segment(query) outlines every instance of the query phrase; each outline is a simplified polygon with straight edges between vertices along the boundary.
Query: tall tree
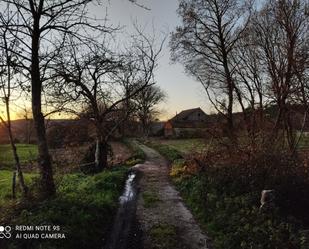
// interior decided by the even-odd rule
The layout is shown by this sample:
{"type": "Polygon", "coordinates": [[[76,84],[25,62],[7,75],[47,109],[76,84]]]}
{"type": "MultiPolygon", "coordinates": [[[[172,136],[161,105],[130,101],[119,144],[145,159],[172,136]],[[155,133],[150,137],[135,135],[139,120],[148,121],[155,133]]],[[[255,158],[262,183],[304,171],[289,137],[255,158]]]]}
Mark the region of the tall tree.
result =
{"type": "MultiPolygon", "coordinates": [[[[127,120],[132,108],[128,104],[132,98],[145,88],[153,83],[154,71],[157,65],[157,61],[163,44],[156,48],[154,39],[146,37],[141,33],[134,37],[133,45],[123,54],[117,55],[104,47],[104,43],[99,44],[94,42],[92,43],[82,44],[72,39],[58,58],[58,64],[55,65],[55,73],[58,77],[59,84],[56,88],[56,99],[66,101],[68,110],[78,109],[77,103],[82,103],[86,104],[86,109],[87,117],[93,124],[95,128],[96,138],[95,163],[95,170],[100,171],[107,167],[108,143],[110,138],[121,123],[127,120]]],[[[79,106],[81,109],[84,105],[79,106]]]]}
{"type": "Polygon", "coordinates": [[[136,109],[136,114],[142,126],[143,134],[143,135],[147,137],[149,135],[151,122],[153,121],[156,115],[158,115],[158,109],[157,111],[156,107],[158,104],[166,99],[166,95],[164,91],[159,87],[154,85],[152,85],[145,88],[141,91],[133,98],[136,105],[135,107],[136,109]]]}
{"type": "Polygon", "coordinates": [[[273,131],[273,139],[277,138],[277,134],[280,129],[284,131],[283,138],[287,139],[288,145],[291,151],[295,151],[296,135],[292,115],[295,104],[306,103],[303,85],[303,77],[308,71],[308,35],[309,19],[306,10],[309,4],[305,1],[295,0],[283,0],[277,1],[273,0],[266,3],[261,10],[257,11],[251,23],[251,29],[255,34],[255,46],[259,53],[260,62],[263,68],[263,77],[267,79],[267,97],[278,107],[277,119],[273,131]],[[299,96],[303,96],[301,102],[299,102],[299,96]]]}
{"type": "Polygon", "coordinates": [[[57,1],[37,0],[2,0],[0,8],[9,8],[9,19],[4,12],[0,14],[0,27],[7,26],[9,34],[15,37],[20,45],[19,51],[11,50],[18,58],[15,65],[22,69],[24,77],[28,78],[30,82],[32,109],[34,124],[37,137],[38,149],[38,162],[40,170],[41,180],[40,188],[42,196],[47,197],[55,194],[55,186],[53,178],[53,172],[51,159],[47,145],[44,121],[44,116],[42,112],[42,94],[45,83],[53,77],[49,72],[49,67],[57,56],[63,47],[63,42],[67,34],[73,35],[79,39],[84,40],[88,39],[93,36],[90,34],[95,30],[106,31],[106,28],[100,25],[87,15],[87,5],[97,3],[96,1],[86,0],[61,0],[57,1]]]}
{"type": "Polygon", "coordinates": [[[178,14],[182,20],[182,25],[176,28],[176,31],[172,34],[171,42],[172,60],[183,63],[188,73],[192,75],[200,81],[207,92],[208,96],[216,109],[226,117],[228,133],[233,142],[236,138],[233,134],[234,127],[233,116],[233,107],[235,99],[234,94],[240,99],[240,93],[236,87],[234,76],[235,70],[235,65],[233,55],[236,45],[242,35],[248,20],[249,11],[245,11],[244,1],[232,0],[181,0],[179,5],[178,14]],[[214,94],[209,94],[210,90],[214,94]]]}

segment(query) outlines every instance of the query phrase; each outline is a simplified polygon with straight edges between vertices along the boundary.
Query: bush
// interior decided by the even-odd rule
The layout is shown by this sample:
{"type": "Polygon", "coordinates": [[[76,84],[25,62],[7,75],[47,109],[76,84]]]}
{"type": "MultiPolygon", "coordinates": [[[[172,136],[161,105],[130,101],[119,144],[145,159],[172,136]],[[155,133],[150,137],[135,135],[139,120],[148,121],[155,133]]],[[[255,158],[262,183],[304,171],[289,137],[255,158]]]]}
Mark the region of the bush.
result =
{"type": "Polygon", "coordinates": [[[214,248],[223,249],[228,248],[233,249],[246,248],[267,248],[271,249],[276,248],[294,249],[301,248],[302,238],[301,231],[309,226],[308,220],[309,200],[309,178],[307,168],[294,158],[288,157],[287,153],[281,152],[272,153],[268,152],[261,152],[252,156],[244,151],[239,151],[231,155],[225,150],[211,150],[207,156],[195,154],[195,159],[200,167],[194,175],[189,169],[193,162],[192,157],[185,161],[181,160],[174,161],[171,173],[173,180],[190,208],[213,240],[214,248]],[[271,212],[262,214],[259,210],[261,193],[262,189],[274,189],[276,194],[276,208],[271,212]]]}
{"type": "Polygon", "coordinates": [[[48,146],[51,148],[60,148],[63,146],[65,139],[66,135],[68,131],[67,127],[63,125],[59,124],[49,128],[47,132],[47,138],[48,146]]]}
{"type": "Polygon", "coordinates": [[[288,156],[283,152],[274,154],[265,152],[256,155],[248,160],[242,160],[238,163],[217,161],[218,163],[209,164],[213,160],[208,160],[208,165],[205,169],[205,172],[212,183],[221,193],[235,194],[239,195],[249,193],[258,193],[256,198],[258,200],[260,192],[264,189],[274,189],[276,193],[276,204],[285,215],[292,215],[298,218],[305,219],[306,223],[309,221],[307,216],[307,210],[309,210],[309,202],[308,198],[309,194],[309,173],[306,167],[296,159],[288,156]]]}
{"type": "Polygon", "coordinates": [[[194,214],[203,225],[206,231],[212,239],[214,248],[222,249],[257,248],[265,249],[267,248],[272,249],[276,248],[295,249],[299,248],[300,244],[297,229],[297,225],[282,218],[279,214],[277,209],[273,214],[260,214],[258,207],[258,203],[255,197],[260,193],[250,193],[239,195],[235,195],[223,194],[211,185],[206,176],[195,176],[193,177],[186,177],[179,181],[175,181],[177,187],[180,191],[186,202],[194,214]]]}
{"type": "Polygon", "coordinates": [[[47,129],[47,141],[50,148],[60,148],[64,146],[65,145],[72,145],[70,146],[79,145],[90,141],[90,137],[89,137],[87,124],[82,122],[78,120],[75,120],[74,123],[66,124],[56,123],[52,124],[52,126],[47,129]]]}

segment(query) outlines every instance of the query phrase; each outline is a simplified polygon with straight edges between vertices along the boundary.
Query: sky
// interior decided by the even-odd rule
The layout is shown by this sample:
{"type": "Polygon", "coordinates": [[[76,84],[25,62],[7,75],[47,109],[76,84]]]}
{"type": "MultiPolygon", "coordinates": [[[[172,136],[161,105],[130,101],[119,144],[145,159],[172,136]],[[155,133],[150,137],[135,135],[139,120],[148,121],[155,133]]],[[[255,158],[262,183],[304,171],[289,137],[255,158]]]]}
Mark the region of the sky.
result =
{"type": "MultiPolygon", "coordinates": [[[[169,41],[169,36],[166,41],[159,61],[159,65],[155,75],[157,83],[168,95],[167,101],[163,102],[159,107],[162,111],[161,119],[167,119],[172,117],[177,111],[178,113],[182,110],[198,107],[200,107],[208,114],[211,110],[206,100],[206,96],[200,84],[191,77],[187,76],[184,71],[184,67],[180,64],[172,64],[170,60],[169,41]]],[[[169,35],[174,30],[176,26],[180,24],[180,19],[177,15],[176,11],[178,7],[178,0],[139,0],[137,1],[151,10],[147,10],[134,5],[127,0],[111,0],[108,5],[104,5],[107,7],[108,18],[113,24],[123,26],[126,31],[130,33],[133,29],[131,24],[136,20],[139,25],[145,26],[146,32],[152,33],[152,28],[153,26],[158,37],[164,33],[169,35]]],[[[104,7],[101,10],[97,8],[94,12],[97,17],[103,18],[105,15],[104,7]]]]}
{"type": "MultiPolygon", "coordinates": [[[[193,108],[200,107],[208,114],[211,110],[210,105],[207,103],[206,96],[200,84],[191,77],[185,74],[184,68],[180,63],[172,64],[170,58],[169,44],[170,37],[170,33],[175,30],[175,27],[180,24],[180,19],[177,15],[176,11],[178,7],[178,0],[137,0],[137,2],[146,6],[149,10],[137,6],[133,4],[128,0],[108,0],[99,7],[90,7],[89,10],[90,15],[93,15],[100,19],[107,17],[112,25],[123,27],[117,40],[118,42],[122,39],[127,39],[129,33],[134,32],[133,23],[135,22],[140,26],[144,27],[146,34],[152,34],[154,29],[159,42],[164,36],[164,34],[168,36],[165,43],[158,63],[158,67],[155,73],[155,78],[158,85],[167,93],[167,100],[159,105],[158,109],[161,111],[160,120],[166,120],[183,110],[193,108]]],[[[20,107],[12,105],[12,119],[21,118],[17,113],[20,112],[20,107]]],[[[3,111],[0,106],[0,115],[3,111]]],[[[53,118],[61,118],[60,116],[53,118]]]]}

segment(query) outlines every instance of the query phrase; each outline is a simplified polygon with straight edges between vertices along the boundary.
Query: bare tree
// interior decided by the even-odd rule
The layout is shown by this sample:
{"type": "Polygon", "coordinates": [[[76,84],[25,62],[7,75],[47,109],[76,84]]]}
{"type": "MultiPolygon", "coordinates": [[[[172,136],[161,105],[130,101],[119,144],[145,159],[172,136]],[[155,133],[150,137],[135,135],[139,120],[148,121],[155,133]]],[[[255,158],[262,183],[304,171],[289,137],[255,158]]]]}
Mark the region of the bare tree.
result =
{"type": "MultiPolygon", "coordinates": [[[[20,45],[18,51],[12,50],[18,59],[14,62],[22,71],[24,77],[29,79],[30,83],[33,119],[37,137],[38,149],[38,161],[41,177],[41,195],[47,197],[55,194],[55,187],[53,177],[52,163],[47,144],[44,117],[42,109],[42,94],[45,84],[53,77],[50,74],[49,67],[53,60],[59,53],[63,47],[63,43],[69,33],[77,38],[85,40],[93,36],[94,30],[106,31],[105,27],[100,25],[97,21],[87,15],[87,5],[97,3],[96,1],[86,0],[61,0],[57,1],[35,0],[2,0],[0,8],[9,8],[9,19],[4,12],[0,14],[0,27],[8,26],[8,34],[15,37],[20,45]]],[[[23,87],[28,89],[28,86],[23,87]]]]}
{"type": "Polygon", "coordinates": [[[86,107],[87,118],[93,122],[95,128],[96,136],[95,170],[100,171],[107,167],[108,143],[111,136],[121,123],[127,120],[131,108],[124,109],[124,106],[128,107],[127,102],[146,87],[153,83],[153,74],[157,64],[157,60],[163,44],[157,49],[155,47],[155,40],[147,38],[140,32],[134,39],[134,43],[132,47],[127,50],[127,54],[115,55],[101,44],[92,43],[82,44],[71,40],[64,52],[58,57],[59,61],[55,68],[58,79],[59,85],[57,89],[56,99],[61,99],[68,102],[67,109],[74,109],[70,106],[74,100],[74,107],[76,111],[78,102],[85,103],[86,107]]]}
{"type": "Polygon", "coordinates": [[[128,0],[137,6],[142,8],[146,10],[150,10],[150,8],[140,3],[136,0],[128,0]]]}
{"type": "Polygon", "coordinates": [[[259,49],[256,43],[256,34],[252,29],[251,24],[248,24],[241,37],[238,41],[235,48],[233,56],[235,67],[234,80],[235,84],[235,88],[237,91],[237,99],[242,108],[244,124],[245,125],[251,148],[253,153],[258,149],[262,148],[267,137],[265,123],[265,114],[264,110],[270,100],[266,96],[267,81],[264,76],[263,78],[264,72],[263,66],[261,64],[259,49]]]}
{"type": "Polygon", "coordinates": [[[306,98],[303,86],[303,77],[308,69],[308,16],[305,12],[308,7],[305,1],[292,0],[294,1],[283,0],[279,1],[269,1],[260,11],[256,12],[251,24],[256,37],[255,44],[260,56],[260,62],[263,67],[263,77],[267,79],[267,96],[278,108],[277,118],[273,130],[273,139],[277,138],[277,134],[280,129],[284,131],[283,138],[287,139],[289,150],[294,151],[296,140],[296,135],[292,117],[292,109],[293,105],[298,104],[299,96],[302,96],[302,103],[306,102],[306,98]]]}
{"type": "Polygon", "coordinates": [[[136,114],[142,126],[143,134],[143,135],[147,137],[149,135],[151,122],[155,119],[155,117],[158,113],[158,109],[157,111],[156,107],[158,104],[166,99],[166,94],[160,87],[152,85],[145,88],[141,91],[133,98],[136,105],[135,107],[136,109],[136,114]]]}
{"type": "Polygon", "coordinates": [[[1,35],[0,42],[1,45],[0,50],[0,96],[4,103],[5,107],[6,119],[0,115],[0,120],[2,124],[7,130],[15,163],[15,170],[13,174],[13,181],[12,188],[13,198],[16,198],[16,176],[17,174],[19,184],[23,194],[23,196],[27,196],[28,189],[25,183],[21,167],[16,145],[14,139],[11,122],[11,113],[10,106],[11,102],[12,92],[16,86],[16,79],[13,78],[16,74],[16,70],[12,67],[12,63],[15,58],[14,54],[11,53],[10,50],[16,47],[17,40],[13,38],[14,39],[8,39],[7,35],[9,31],[7,26],[0,28],[1,35]]]}
{"type": "MultiPolygon", "coordinates": [[[[234,52],[236,44],[241,37],[248,22],[249,8],[245,8],[243,1],[231,0],[181,0],[179,6],[178,13],[182,20],[182,24],[172,35],[171,41],[172,59],[180,62],[184,64],[187,71],[201,82],[216,110],[226,117],[229,136],[234,143],[236,138],[233,133],[234,128],[233,115],[233,107],[235,100],[235,96],[240,99],[240,93],[235,83],[235,67],[234,52]]],[[[242,109],[245,108],[240,101],[242,109]]]]}

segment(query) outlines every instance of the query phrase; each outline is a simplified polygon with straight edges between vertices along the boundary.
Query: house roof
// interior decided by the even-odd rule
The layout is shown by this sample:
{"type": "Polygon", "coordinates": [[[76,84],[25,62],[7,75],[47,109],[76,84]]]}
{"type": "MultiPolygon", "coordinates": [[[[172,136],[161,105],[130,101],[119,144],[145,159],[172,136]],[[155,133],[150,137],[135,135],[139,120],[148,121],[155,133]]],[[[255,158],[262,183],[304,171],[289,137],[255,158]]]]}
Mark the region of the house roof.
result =
{"type": "Polygon", "coordinates": [[[190,109],[184,110],[182,111],[171,119],[171,121],[178,121],[187,120],[185,119],[193,113],[197,111],[203,112],[206,115],[204,111],[199,107],[197,108],[190,109]]]}

